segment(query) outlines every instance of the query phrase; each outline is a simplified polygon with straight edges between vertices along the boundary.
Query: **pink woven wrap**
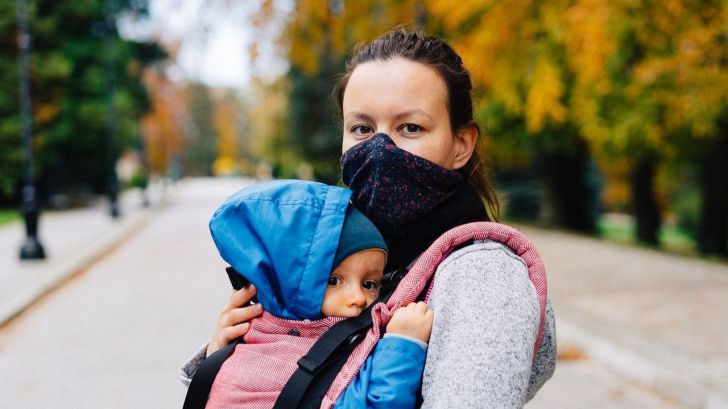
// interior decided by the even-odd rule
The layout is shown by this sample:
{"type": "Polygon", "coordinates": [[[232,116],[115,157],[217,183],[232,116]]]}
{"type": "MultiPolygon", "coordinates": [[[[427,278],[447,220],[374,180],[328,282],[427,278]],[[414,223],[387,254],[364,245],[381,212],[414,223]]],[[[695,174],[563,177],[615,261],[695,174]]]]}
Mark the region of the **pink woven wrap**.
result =
{"type": "Polygon", "coordinates": [[[297,362],[311,347],[320,336],[333,325],[344,318],[332,317],[314,321],[296,321],[280,319],[264,311],[262,316],[251,321],[251,328],[244,337],[245,343],[237,346],[235,351],[225,362],[218,373],[210,393],[206,409],[237,409],[241,407],[255,409],[269,409],[273,407],[278,396],[286,383],[297,367],[297,362]],[[294,329],[300,336],[287,334],[294,329]]]}
{"type": "MultiPolygon", "coordinates": [[[[280,319],[266,312],[259,318],[251,321],[251,328],[244,338],[246,344],[238,345],[234,353],[226,360],[216,378],[206,407],[210,409],[256,408],[265,409],[272,408],[280,392],[297,367],[297,362],[326,330],[344,318],[331,317],[315,321],[295,321],[280,319]],[[300,335],[287,335],[292,329],[296,330],[300,335]]],[[[492,240],[505,244],[524,260],[539,299],[541,319],[534,350],[534,358],[543,335],[544,315],[546,300],[546,277],[544,267],[537,251],[525,237],[515,229],[497,223],[479,222],[460,226],[447,232],[431,245],[402,280],[387,303],[377,305],[372,309],[373,325],[360,345],[356,347],[324,397],[321,408],[331,408],[344,390],[354,378],[377,342],[382,337],[381,330],[390,320],[395,310],[416,300],[439,265],[457,245],[472,240],[492,240]]]]}
{"type": "MultiPolygon", "coordinates": [[[[438,266],[456,246],[471,240],[492,240],[502,243],[514,251],[526,264],[530,280],[535,287],[539,302],[541,316],[538,333],[534,347],[534,359],[537,354],[543,334],[547,287],[545,270],[541,258],[536,249],[523,234],[512,228],[501,224],[488,222],[477,222],[459,226],[447,232],[435,241],[419,259],[399,284],[386,305],[377,305],[372,309],[373,327],[367,334],[364,340],[356,347],[324,397],[320,408],[331,408],[344,390],[353,379],[381,336],[380,328],[386,326],[395,310],[414,301],[424,288],[431,275],[435,273],[438,266]]],[[[428,296],[433,286],[428,289],[428,296]]]]}

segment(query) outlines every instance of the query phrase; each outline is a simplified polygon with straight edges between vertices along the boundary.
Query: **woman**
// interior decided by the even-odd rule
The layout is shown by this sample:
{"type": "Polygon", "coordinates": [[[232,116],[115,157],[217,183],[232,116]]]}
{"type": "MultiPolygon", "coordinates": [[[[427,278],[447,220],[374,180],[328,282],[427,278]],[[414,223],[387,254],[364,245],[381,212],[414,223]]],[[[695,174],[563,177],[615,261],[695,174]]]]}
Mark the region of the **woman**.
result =
{"type": "MultiPolygon", "coordinates": [[[[470,77],[456,52],[442,40],[400,30],[382,36],[355,52],[335,92],[343,118],[342,178],[352,191],[354,205],[374,222],[383,234],[391,251],[386,270],[408,267],[441,233],[467,222],[489,220],[484,201],[492,214],[497,212],[498,205],[490,183],[483,173],[476,147],[480,132],[474,120],[470,77]]],[[[539,356],[533,357],[533,346],[539,330],[540,312],[536,292],[528,277],[525,263],[501,243],[487,241],[472,243],[452,253],[438,268],[429,303],[435,314],[422,387],[425,408],[522,407],[552,374],[555,366],[555,339],[553,313],[548,303],[539,356]]],[[[252,289],[235,292],[221,315],[215,332],[206,350],[208,355],[248,331],[246,321],[262,312],[259,307],[242,307],[255,293],[252,289]]],[[[183,378],[189,378],[206,354],[202,350],[182,368],[183,378]]]]}

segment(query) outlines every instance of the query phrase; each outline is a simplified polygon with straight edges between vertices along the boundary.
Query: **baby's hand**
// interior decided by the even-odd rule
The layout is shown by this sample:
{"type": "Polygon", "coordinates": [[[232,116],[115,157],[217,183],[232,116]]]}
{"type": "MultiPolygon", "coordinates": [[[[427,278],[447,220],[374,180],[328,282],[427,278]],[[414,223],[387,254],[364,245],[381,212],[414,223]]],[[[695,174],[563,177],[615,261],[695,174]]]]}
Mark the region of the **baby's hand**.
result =
{"type": "Polygon", "coordinates": [[[394,314],[386,328],[386,332],[390,333],[394,333],[415,338],[427,343],[431,334],[434,312],[427,308],[427,304],[423,302],[411,303],[405,307],[398,309],[394,314]]]}

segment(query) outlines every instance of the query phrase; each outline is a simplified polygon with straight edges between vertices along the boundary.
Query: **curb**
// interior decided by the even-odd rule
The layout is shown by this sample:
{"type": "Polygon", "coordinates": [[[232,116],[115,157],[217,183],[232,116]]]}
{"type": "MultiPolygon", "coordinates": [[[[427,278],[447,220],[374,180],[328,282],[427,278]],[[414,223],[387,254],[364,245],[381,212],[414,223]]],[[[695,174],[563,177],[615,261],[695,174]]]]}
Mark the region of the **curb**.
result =
{"type": "Polygon", "coordinates": [[[90,243],[86,248],[74,254],[65,254],[60,258],[49,264],[44,261],[35,262],[30,261],[22,267],[22,273],[6,283],[0,291],[0,300],[4,300],[0,306],[0,327],[6,325],[49,292],[58,287],[74,276],[80,273],[101,259],[112,250],[142,228],[145,222],[151,214],[164,208],[171,199],[167,198],[162,201],[147,208],[141,208],[132,214],[123,216],[103,237],[90,243]]]}

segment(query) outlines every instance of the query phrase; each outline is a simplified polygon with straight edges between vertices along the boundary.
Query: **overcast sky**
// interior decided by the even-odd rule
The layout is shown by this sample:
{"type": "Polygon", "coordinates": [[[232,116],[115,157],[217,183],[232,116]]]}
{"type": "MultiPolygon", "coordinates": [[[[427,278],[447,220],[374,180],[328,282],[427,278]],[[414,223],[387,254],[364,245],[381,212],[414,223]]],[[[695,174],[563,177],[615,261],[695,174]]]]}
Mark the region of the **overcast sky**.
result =
{"type": "Polygon", "coordinates": [[[266,78],[271,78],[284,73],[287,68],[286,62],[274,53],[275,48],[272,43],[283,27],[285,16],[292,6],[292,2],[288,0],[276,1],[278,19],[263,29],[252,27],[251,17],[259,5],[260,0],[150,0],[150,20],[142,24],[120,24],[120,29],[125,35],[133,37],[155,36],[160,38],[164,44],[179,43],[180,47],[176,67],[171,68],[170,75],[203,82],[210,86],[243,87],[249,80],[253,74],[266,78]],[[249,47],[255,41],[261,54],[254,67],[250,62],[249,47]]]}

